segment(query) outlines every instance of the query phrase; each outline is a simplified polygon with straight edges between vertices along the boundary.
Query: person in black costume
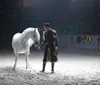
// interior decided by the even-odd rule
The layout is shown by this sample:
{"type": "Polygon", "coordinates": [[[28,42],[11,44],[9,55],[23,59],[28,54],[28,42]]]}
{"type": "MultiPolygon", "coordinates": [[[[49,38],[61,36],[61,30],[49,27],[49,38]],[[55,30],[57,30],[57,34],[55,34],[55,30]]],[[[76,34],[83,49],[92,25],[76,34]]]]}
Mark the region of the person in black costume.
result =
{"type": "Polygon", "coordinates": [[[58,56],[58,50],[57,52],[58,46],[58,37],[56,31],[50,28],[50,24],[49,23],[45,23],[44,25],[44,29],[45,31],[43,33],[43,41],[39,47],[37,48],[40,49],[44,46],[45,46],[44,54],[43,63],[43,68],[41,72],[44,72],[45,70],[46,62],[49,60],[51,62],[52,70],[51,68],[51,73],[54,73],[54,63],[58,61],[57,54],[58,56]],[[49,54],[49,55],[48,56],[48,54],[49,54]]]}

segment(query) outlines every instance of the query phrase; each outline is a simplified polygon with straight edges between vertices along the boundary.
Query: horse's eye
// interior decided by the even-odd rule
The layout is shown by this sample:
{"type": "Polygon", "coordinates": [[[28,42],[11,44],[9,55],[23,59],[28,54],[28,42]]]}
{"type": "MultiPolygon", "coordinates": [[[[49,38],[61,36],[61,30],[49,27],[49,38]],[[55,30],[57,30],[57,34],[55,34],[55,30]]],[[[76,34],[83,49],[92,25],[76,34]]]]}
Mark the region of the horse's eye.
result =
{"type": "Polygon", "coordinates": [[[32,35],[35,37],[36,37],[36,35],[32,35]]]}

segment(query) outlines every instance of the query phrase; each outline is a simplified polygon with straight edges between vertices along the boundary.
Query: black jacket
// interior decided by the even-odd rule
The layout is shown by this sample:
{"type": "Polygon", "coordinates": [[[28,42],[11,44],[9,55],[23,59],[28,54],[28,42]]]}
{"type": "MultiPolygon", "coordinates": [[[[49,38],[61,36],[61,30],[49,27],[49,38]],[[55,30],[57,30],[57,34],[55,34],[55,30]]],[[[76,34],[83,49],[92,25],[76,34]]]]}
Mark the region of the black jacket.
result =
{"type": "Polygon", "coordinates": [[[40,44],[40,48],[44,46],[45,45],[53,46],[52,45],[55,47],[58,47],[58,37],[56,31],[52,29],[51,29],[47,31],[44,31],[43,34],[43,41],[41,45],[40,44]]]}

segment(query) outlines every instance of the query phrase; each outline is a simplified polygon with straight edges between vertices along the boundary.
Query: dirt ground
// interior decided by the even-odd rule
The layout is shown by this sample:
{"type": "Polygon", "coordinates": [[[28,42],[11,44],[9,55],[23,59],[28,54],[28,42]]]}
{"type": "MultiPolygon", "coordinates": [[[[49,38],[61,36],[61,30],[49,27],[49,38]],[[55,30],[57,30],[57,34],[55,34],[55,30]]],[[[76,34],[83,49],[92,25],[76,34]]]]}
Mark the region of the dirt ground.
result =
{"type": "Polygon", "coordinates": [[[43,54],[40,53],[36,54],[32,53],[30,57],[30,66],[31,66],[26,72],[25,67],[25,61],[24,56],[19,57],[18,62],[18,64],[16,69],[14,72],[12,69],[14,62],[14,58],[13,54],[6,53],[2,53],[0,56],[0,85],[100,85],[100,57],[98,56],[90,56],[74,54],[59,54],[59,60],[56,64],[55,69],[55,73],[53,74],[50,73],[51,69],[51,64],[47,62],[46,69],[45,73],[41,73],[39,72],[42,68],[42,59],[43,54]]]}

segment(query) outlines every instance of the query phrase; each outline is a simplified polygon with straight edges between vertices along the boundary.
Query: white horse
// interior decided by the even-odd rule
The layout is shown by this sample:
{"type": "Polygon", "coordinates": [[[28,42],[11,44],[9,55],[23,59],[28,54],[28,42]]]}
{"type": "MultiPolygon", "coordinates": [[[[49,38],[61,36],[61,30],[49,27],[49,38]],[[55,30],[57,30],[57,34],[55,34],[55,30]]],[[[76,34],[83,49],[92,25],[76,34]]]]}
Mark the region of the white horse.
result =
{"type": "Polygon", "coordinates": [[[30,54],[30,48],[34,43],[35,45],[35,47],[39,45],[40,41],[40,35],[38,29],[39,28],[28,28],[26,29],[21,33],[17,33],[13,36],[12,43],[12,47],[14,51],[15,57],[15,63],[13,69],[14,70],[15,70],[17,63],[17,59],[19,55],[20,54],[24,53],[26,58],[25,61],[26,59],[26,71],[29,65],[28,63],[28,59],[30,54]]]}

